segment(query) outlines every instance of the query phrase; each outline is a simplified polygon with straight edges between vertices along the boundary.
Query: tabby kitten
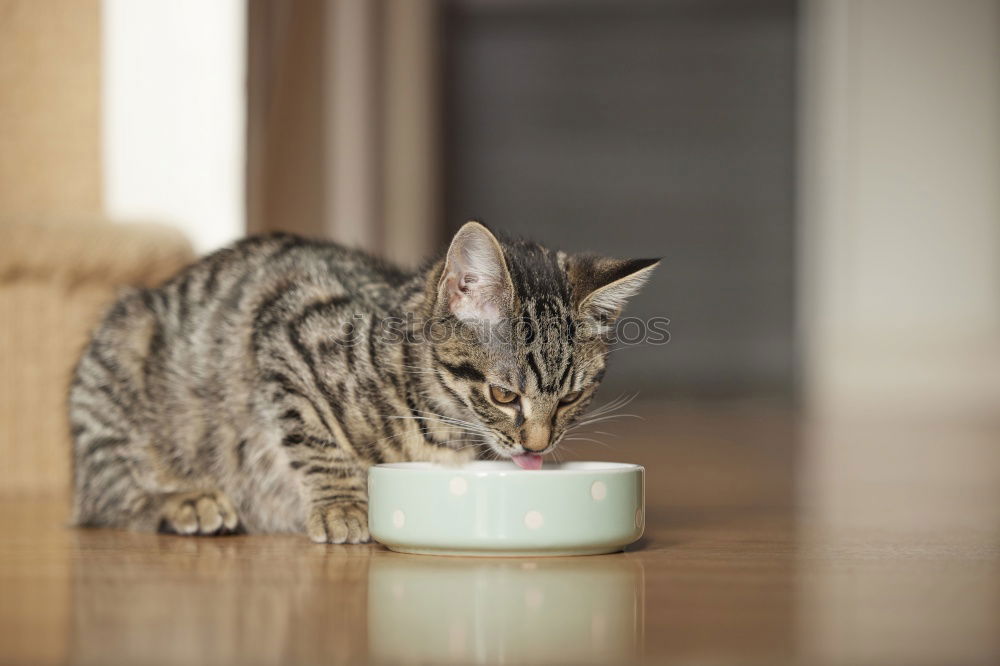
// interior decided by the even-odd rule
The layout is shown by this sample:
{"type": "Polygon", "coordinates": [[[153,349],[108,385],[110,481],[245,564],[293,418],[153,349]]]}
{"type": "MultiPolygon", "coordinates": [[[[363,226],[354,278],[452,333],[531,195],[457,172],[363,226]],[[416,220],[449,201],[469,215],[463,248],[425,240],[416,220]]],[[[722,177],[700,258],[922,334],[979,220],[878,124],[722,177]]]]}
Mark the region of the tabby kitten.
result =
{"type": "Polygon", "coordinates": [[[355,543],[368,541],[366,473],[369,465],[393,461],[464,462],[485,451],[535,469],[588,404],[604,373],[607,344],[602,334],[649,275],[657,260],[619,260],[569,255],[524,242],[501,242],[479,222],[469,222],[457,232],[446,255],[419,273],[408,274],[341,246],[280,234],[246,239],[200,260],[161,287],[129,291],[107,312],[77,366],[68,397],[75,456],[75,522],[79,525],[167,531],[186,535],[249,532],[305,531],[316,542],[355,543]]]}

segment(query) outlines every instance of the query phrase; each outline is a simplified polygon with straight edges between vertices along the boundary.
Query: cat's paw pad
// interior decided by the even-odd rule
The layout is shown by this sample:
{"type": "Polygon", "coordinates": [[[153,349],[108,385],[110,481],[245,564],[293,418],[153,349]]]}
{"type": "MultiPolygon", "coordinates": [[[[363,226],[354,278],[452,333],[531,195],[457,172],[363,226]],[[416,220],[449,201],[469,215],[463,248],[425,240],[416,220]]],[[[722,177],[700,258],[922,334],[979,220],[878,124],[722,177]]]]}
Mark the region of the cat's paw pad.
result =
{"type": "Polygon", "coordinates": [[[210,535],[231,533],[237,529],[239,523],[238,516],[231,502],[224,494],[217,492],[194,492],[173,494],[165,501],[162,510],[161,531],[170,532],[183,535],[210,535]]]}
{"type": "Polygon", "coordinates": [[[360,502],[344,502],[322,506],[317,506],[312,509],[307,525],[309,537],[316,543],[354,544],[365,543],[371,540],[368,529],[368,513],[367,504],[360,502]]]}

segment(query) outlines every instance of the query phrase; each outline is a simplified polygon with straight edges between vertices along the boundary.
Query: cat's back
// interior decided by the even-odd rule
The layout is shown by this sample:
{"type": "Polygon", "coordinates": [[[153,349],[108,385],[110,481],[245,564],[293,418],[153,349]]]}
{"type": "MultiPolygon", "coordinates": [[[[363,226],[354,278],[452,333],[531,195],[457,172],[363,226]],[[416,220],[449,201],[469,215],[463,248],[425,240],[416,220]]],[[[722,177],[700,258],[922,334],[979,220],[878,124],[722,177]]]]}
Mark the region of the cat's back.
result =
{"type": "Polygon", "coordinates": [[[207,256],[184,270],[161,287],[162,298],[175,306],[171,309],[178,317],[221,310],[240,311],[264,293],[273,293],[307,284],[319,291],[337,292],[363,306],[379,307],[391,301],[394,292],[412,276],[363,252],[331,242],[312,240],[285,233],[273,233],[247,238],[207,256]]]}
{"type": "Polygon", "coordinates": [[[252,391],[260,356],[281,345],[291,327],[314,306],[334,299],[343,304],[342,314],[348,318],[357,313],[388,313],[397,308],[410,276],[361,252],[329,242],[314,241],[287,234],[271,234],[247,238],[198,260],[158,288],[125,291],[95,331],[76,371],[73,392],[83,397],[84,386],[107,385],[109,377],[120,385],[120,392],[134,409],[151,408],[148,418],[177,435],[177,423],[198,423],[204,421],[205,414],[226,404],[228,410],[243,406],[252,391]],[[113,377],[104,368],[113,368],[113,377]]]}
{"type": "Polygon", "coordinates": [[[245,238],[197,261],[157,288],[126,290],[95,331],[89,347],[107,349],[109,353],[141,360],[141,372],[149,378],[167,378],[175,385],[178,377],[186,377],[184,384],[227,376],[248,357],[256,329],[292,316],[310,304],[332,298],[340,299],[354,312],[390,313],[398,304],[411,276],[366,254],[332,242],[316,241],[281,232],[245,238]]]}

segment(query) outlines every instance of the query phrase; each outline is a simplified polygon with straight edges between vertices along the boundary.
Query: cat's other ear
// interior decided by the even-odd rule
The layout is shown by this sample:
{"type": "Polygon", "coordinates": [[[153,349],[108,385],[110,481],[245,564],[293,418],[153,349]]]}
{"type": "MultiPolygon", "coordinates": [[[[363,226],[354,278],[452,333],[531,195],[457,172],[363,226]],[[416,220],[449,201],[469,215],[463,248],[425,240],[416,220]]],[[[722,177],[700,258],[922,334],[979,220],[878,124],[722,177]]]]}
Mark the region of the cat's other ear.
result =
{"type": "Polygon", "coordinates": [[[568,275],[574,287],[574,294],[580,314],[594,319],[601,325],[613,322],[621,313],[630,298],[637,294],[650,277],[652,272],[659,263],[661,259],[616,259],[587,255],[572,257],[568,267],[568,275]]]}
{"type": "Polygon", "coordinates": [[[514,290],[501,245],[490,231],[478,221],[469,221],[456,232],[449,248],[437,292],[439,306],[443,305],[451,313],[461,320],[475,320],[495,322],[508,315],[513,310],[514,290]]]}

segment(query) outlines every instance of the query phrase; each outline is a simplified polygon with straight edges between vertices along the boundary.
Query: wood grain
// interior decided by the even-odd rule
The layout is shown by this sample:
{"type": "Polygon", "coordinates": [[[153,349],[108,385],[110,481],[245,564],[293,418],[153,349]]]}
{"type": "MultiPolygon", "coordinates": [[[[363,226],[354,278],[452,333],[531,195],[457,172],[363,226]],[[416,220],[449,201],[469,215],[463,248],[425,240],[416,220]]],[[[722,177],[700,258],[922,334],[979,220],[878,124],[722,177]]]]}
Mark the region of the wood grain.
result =
{"type": "Polygon", "coordinates": [[[0,508],[0,662],[57,664],[454,663],[608,663],[985,664],[1000,661],[1000,453],[995,424],[805,423],[786,410],[755,404],[706,407],[647,404],[639,407],[647,420],[623,423],[609,449],[595,444],[574,450],[574,457],[640,461],[648,467],[647,535],[625,554],[580,558],[478,559],[405,556],[374,546],[318,546],[296,535],[190,538],[64,528],[63,502],[5,499],[0,508]]]}

